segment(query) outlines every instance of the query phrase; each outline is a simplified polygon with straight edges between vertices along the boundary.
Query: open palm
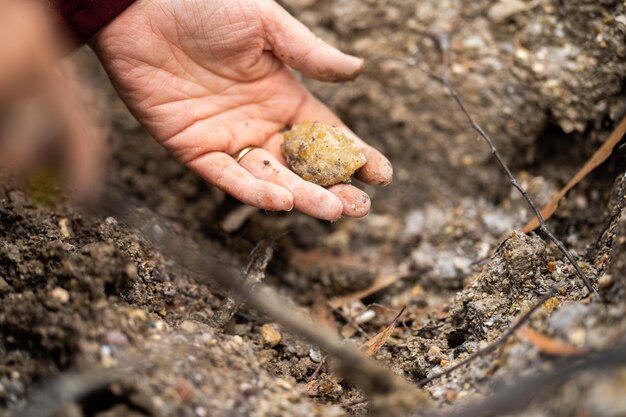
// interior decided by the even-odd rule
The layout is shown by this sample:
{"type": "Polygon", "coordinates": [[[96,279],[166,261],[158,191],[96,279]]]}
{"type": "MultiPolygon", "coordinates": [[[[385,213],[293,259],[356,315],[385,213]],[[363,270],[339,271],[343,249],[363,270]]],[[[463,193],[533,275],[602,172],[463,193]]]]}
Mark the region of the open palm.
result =
{"type": "MultiPolygon", "coordinates": [[[[358,217],[368,213],[370,202],[368,196],[354,186],[342,184],[325,189],[303,180],[287,168],[280,150],[284,127],[307,119],[341,126],[341,121],[301,84],[289,67],[296,69],[310,77],[327,81],[353,80],[360,72],[363,61],[342,53],[320,40],[272,0],[224,0],[144,0],[135,3],[96,36],[93,45],[119,92],[133,113],[152,135],[178,159],[211,183],[247,204],[270,210],[290,210],[294,208],[318,218],[334,220],[342,215],[358,217]],[[250,145],[258,147],[236,162],[231,155],[250,145]]],[[[378,185],[389,184],[393,171],[387,159],[348,131],[364,150],[368,162],[359,172],[360,179],[378,185]]]]}

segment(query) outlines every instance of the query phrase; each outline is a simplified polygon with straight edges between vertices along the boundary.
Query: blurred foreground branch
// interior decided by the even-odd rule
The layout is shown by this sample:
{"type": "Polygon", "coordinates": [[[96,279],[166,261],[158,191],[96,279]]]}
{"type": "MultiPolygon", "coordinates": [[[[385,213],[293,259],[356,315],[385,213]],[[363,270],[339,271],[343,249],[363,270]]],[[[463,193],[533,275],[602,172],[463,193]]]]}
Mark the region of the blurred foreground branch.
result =
{"type": "Polygon", "coordinates": [[[336,360],[336,370],[347,380],[363,390],[370,399],[371,411],[388,416],[404,415],[408,412],[427,408],[428,402],[427,396],[414,385],[402,379],[383,366],[365,357],[355,349],[344,344],[338,336],[316,325],[307,317],[290,307],[288,302],[281,298],[275,290],[261,284],[255,288],[246,280],[240,279],[238,269],[209,251],[205,251],[196,243],[182,237],[167,228],[163,222],[151,222],[146,214],[131,206],[126,198],[110,193],[103,198],[101,206],[93,208],[99,213],[113,216],[122,222],[139,231],[165,256],[173,260],[188,271],[193,279],[202,284],[217,283],[247,303],[252,308],[268,316],[296,335],[305,339],[317,346],[336,360]]]}

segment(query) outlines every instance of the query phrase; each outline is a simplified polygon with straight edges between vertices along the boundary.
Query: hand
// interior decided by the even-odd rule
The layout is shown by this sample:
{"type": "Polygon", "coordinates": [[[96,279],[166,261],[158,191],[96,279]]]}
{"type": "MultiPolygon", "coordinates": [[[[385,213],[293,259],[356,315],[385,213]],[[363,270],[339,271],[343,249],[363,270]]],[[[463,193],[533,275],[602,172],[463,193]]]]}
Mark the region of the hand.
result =
{"type": "MultiPolygon", "coordinates": [[[[298,210],[320,219],[335,220],[342,215],[360,217],[368,214],[370,203],[368,195],[351,185],[341,184],[326,189],[305,181],[288,169],[280,150],[285,126],[308,120],[343,126],[339,119],[300,83],[289,67],[299,70],[306,76],[327,81],[342,81],[354,79],[362,70],[362,60],[342,53],[320,40],[272,0],[139,0],[96,35],[93,45],[119,92],[133,113],[149,132],[179,160],[211,183],[245,203],[268,210],[298,210]],[[237,163],[231,156],[249,145],[258,146],[237,163]]],[[[391,182],[392,170],[389,161],[346,129],[362,148],[369,162],[359,172],[360,179],[379,186],[391,182]]]]}

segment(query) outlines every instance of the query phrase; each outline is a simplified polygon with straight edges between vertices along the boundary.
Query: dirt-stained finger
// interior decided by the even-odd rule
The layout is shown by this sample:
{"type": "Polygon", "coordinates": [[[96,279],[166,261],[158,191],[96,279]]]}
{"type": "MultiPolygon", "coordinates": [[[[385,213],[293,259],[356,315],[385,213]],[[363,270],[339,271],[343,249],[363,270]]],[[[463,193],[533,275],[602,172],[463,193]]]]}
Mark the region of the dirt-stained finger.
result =
{"type": "Polygon", "coordinates": [[[276,211],[290,211],[294,205],[293,195],[285,188],[268,181],[258,179],[235,161],[230,155],[220,152],[212,152],[196,158],[186,164],[207,181],[246,204],[267,210],[276,211]]]}
{"type": "Polygon", "coordinates": [[[245,155],[239,162],[241,166],[248,170],[251,174],[260,179],[271,182],[285,188],[293,194],[294,206],[297,210],[316,218],[333,221],[341,217],[344,204],[337,196],[324,188],[304,180],[290,170],[279,161],[266,149],[257,148],[245,155]]]}
{"type": "Polygon", "coordinates": [[[343,215],[349,217],[354,217],[358,218],[366,216],[369,212],[371,205],[371,201],[369,197],[365,192],[350,184],[338,184],[328,188],[328,190],[337,196],[342,201],[343,207],[343,215]]]}

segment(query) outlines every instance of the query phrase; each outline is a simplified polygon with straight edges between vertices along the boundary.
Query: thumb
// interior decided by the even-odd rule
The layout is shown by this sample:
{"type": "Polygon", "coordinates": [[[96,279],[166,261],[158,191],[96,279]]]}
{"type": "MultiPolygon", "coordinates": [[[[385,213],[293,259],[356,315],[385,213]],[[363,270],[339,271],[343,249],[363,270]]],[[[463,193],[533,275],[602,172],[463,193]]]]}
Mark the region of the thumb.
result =
{"type": "Polygon", "coordinates": [[[353,56],[345,54],[325,42],[314,34],[274,1],[269,1],[268,6],[268,11],[263,13],[266,36],[266,41],[276,57],[289,66],[299,71],[305,76],[319,80],[335,82],[352,80],[359,75],[363,67],[363,60],[353,56]]]}

